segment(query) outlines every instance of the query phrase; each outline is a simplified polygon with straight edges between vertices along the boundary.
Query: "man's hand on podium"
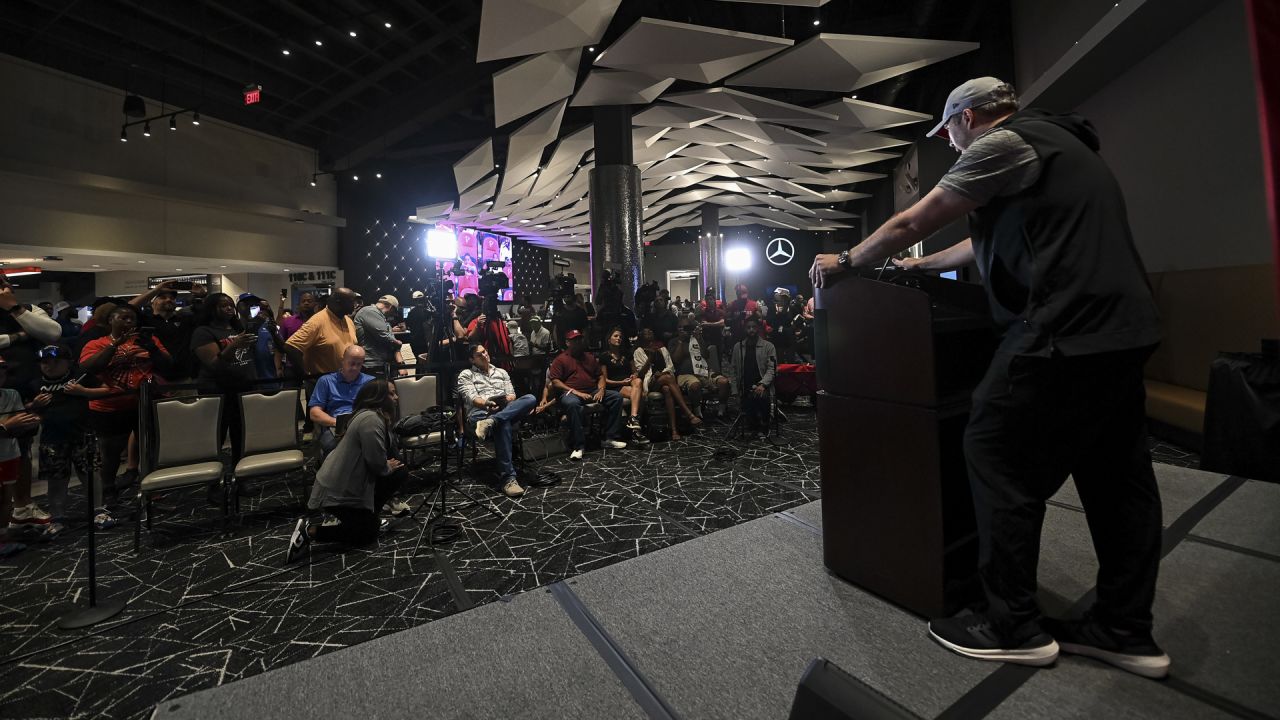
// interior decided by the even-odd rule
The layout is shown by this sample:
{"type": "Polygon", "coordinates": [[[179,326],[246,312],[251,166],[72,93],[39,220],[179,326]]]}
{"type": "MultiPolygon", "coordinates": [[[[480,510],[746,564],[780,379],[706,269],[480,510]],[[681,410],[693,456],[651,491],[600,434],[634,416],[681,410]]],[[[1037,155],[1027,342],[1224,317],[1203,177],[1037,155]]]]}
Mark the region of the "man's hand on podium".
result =
{"type": "Polygon", "coordinates": [[[824,278],[837,274],[847,269],[839,264],[839,255],[835,254],[819,254],[815,258],[809,274],[811,280],[815,288],[820,288],[824,287],[824,278]]]}
{"type": "Polygon", "coordinates": [[[903,258],[896,258],[892,258],[892,263],[897,267],[906,270],[916,270],[924,262],[924,258],[909,257],[903,258]]]}

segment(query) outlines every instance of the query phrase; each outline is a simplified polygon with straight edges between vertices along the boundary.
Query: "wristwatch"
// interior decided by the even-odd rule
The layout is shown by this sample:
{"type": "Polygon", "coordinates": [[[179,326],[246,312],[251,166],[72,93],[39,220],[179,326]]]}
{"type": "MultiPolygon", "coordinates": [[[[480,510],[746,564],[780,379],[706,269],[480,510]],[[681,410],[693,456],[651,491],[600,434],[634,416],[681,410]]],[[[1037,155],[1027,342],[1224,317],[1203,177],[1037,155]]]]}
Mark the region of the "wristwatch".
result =
{"type": "Polygon", "coordinates": [[[838,265],[846,269],[850,267],[849,254],[849,250],[845,250],[838,254],[838,265]]]}

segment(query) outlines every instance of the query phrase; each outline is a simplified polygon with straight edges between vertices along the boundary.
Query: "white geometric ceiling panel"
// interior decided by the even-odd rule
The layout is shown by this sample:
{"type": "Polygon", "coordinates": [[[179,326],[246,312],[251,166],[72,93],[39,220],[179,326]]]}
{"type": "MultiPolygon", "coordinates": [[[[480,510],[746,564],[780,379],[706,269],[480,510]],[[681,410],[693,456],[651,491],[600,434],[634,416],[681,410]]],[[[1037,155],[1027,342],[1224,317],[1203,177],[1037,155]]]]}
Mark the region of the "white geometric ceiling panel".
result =
{"type": "Polygon", "coordinates": [[[532,188],[536,180],[536,176],[530,176],[514,185],[504,186],[496,197],[493,210],[497,210],[514,204],[525,197],[532,188]]]}
{"type": "Polygon", "coordinates": [[[542,112],[513,132],[509,137],[507,163],[503,178],[503,189],[517,183],[522,182],[536,172],[545,148],[556,139],[559,132],[567,100],[562,100],[542,112]]]}
{"type": "Polygon", "coordinates": [[[977,49],[979,43],[856,35],[824,34],[815,36],[731,78],[726,84],[734,86],[769,87],[826,91],[847,92],[977,49]]]}
{"type": "Polygon", "coordinates": [[[672,129],[669,128],[645,127],[643,128],[633,128],[633,148],[637,148],[642,146],[646,148],[651,147],[672,129]]]}
{"type": "Polygon", "coordinates": [[[747,139],[762,143],[778,145],[791,145],[815,149],[826,144],[813,137],[768,123],[761,123],[735,118],[723,118],[710,123],[710,126],[739,135],[747,139]]]}
{"type": "Polygon", "coordinates": [[[741,183],[730,181],[708,181],[704,183],[707,187],[738,194],[742,194],[749,191],[754,192],[759,191],[754,186],[750,186],[745,183],[741,183]]]}
{"type": "Polygon", "coordinates": [[[795,179],[814,178],[821,179],[823,174],[802,166],[778,160],[753,160],[742,162],[743,165],[757,169],[780,178],[788,178],[795,179]]]}
{"type": "Polygon", "coordinates": [[[467,154],[453,166],[457,191],[461,193],[470,188],[486,176],[494,171],[493,143],[491,138],[486,140],[467,154]]]}
{"type": "MultiPolygon", "coordinates": [[[[638,166],[671,157],[684,148],[688,147],[689,143],[670,140],[660,140],[647,147],[636,145],[633,149],[633,160],[638,166]]],[[[641,167],[642,171],[648,168],[641,167]]]]}
{"type": "Polygon", "coordinates": [[[664,104],[660,104],[646,109],[634,115],[632,119],[633,125],[643,127],[693,128],[720,117],[717,113],[710,112],[696,108],[664,104]]]}
{"type": "Polygon", "coordinates": [[[573,94],[580,57],[577,48],[540,54],[514,64],[494,74],[493,79],[495,126],[499,127],[573,94]]]}
{"type": "MultiPolygon", "coordinates": [[[[686,188],[703,182],[715,176],[706,175],[695,172],[691,172],[683,174],[663,178],[658,182],[652,184],[653,189],[670,190],[686,188]]],[[[646,188],[650,185],[646,184],[646,188]]]]}
{"type": "Polygon", "coordinates": [[[793,161],[811,167],[827,167],[841,169],[847,169],[901,157],[898,153],[868,152],[858,152],[856,153],[844,153],[807,159],[800,159],[793,161]]]}
{"type": "Polygon", "coordinates": [[[656,163],[643,173],[646,176],[656,177],[660,176],[679,175],[690,171],[705,165],[706,161],[685,157],[676,157],[656,163]]]}
{"type": "Polygon", "coordinates": [[[675,78],[656,78],[643,73],[619,70],[592,70],[574,97],[570,105],[575,107],[609,105],[646,105],[652,102],[674,82],[675,78]]]}
{"type": "Polygon", "coordinates": [[[669,203],[673,205],[683,205],[693,203],[699,203],[712,197],[718,195],[720,191],[713,189],[696,189],[675,196],[669,199],[669,203]]]}
{"type": "Polygon", "coordinates": [[[744,194],[740,195],[723,194],[716,196],[709,201],[709,203],[728,207],[733,206],[738,206],[757,205],[756,201],[748,197],[744,194]]]}
{"type": "Polygon", "coordinates": [[[810,109],[764,97],[722,87],[717,87],[667,95],[662,99],[678,104],[702,109],[747,120],[779,122],[785,123],[791,120],[803,119],[834,120],[838,118],[834,114],[810,109]]]}
{"type": "Polygon", "coordinates": [[[759,177],[757,178],[751,178],[750,181],[771,190],[788,195],[794,195],[798,193],[808,194],[815,201],[821,201],[824,195],[819,191],[811,189],[777,177],[759,177]]]}
{"type": "Polygon", "coordinates": [[[813,185],[835,186],[886,178],[885,174],[842,170],[831,173],[824,173],[821,178],[797,178],[796,182],[813,185]]]}
{"type": "Polygon", "coordinates": [[[738,142],[742,139],[740,135],[708,125],[690,129],[675,129],[667,133],[666,138],[673,140],[710,146],[715,146],[738,142]]]}
{"type": "Polygon", "coordinates": [[[448,214],[454,207],[453,201],[448,201],[425,206],[420,206],[416,208],[415,217],[418,222],[423,222],[442,217],[448,214]]]}
{"type": "Polygon", "coordinates": [[[812,151],[789,145],[772,145],[747,141],[734,144],[768,159],[789,162],[810,164],[810,161],[818,162],[827,156],[820,152],[825,152],[825,148],[812,147],[812,151]]]}
{"type": "MultiPolygon", "coordinates": [[[[819,207],[814,209],[820,217],[827,219],[851,219],[860,217],[860,215],[837,210],[833,208],[823,208],[819,207]]],[[[847,193],[858,197],[851,197],[846,200],[852,200],[863,199],[871,196],[870,194],[862,193],[847,193]]]]}
{"type": "MultiPolygon", "coordinates": [[[[838,203],[861,199],[872,196],[870,194],[851,191],[835,190],[824,190],[820,192],[821,201],[833,202],[838,203]]],[[[811,196],[792,196],[788,198],[794,201],[801,202],[812,202],[816,199],[811,196]]],[[[819,209],[819,214],[831,217],[854,217],[847,215],[832,215],[837,212],[832,209],[829,213],[823,209],[819,209]]]]}
{"type": "Polygon", "coordinates": [[[712,83],[794,45],[792,40],[642,17],[605,51],[596,57],[594,63],[599,66],[638,71],[661,77],[669,77],[701,83],[712,83]]]}
{"type": "Polygon", "coordinates": [[[709,161],[726,163],[760,159],[761,155],[746,148],[731,144],[715,146],[707,146],[694,144],[679,151],[675,154],[680,156],[697,158],[709,161]]]}
{"type": "Polygon", "coordinates": [[[699,168],[699,172],[720,177],[735,178],[745,178],[762,176],[767,174],[766,172],[753,168],[737,164],[729,164],[709,163],[699,168]]]}
{"type": "Polygon", "coordinates": [[[872,132],[854,133],[856,134],[826,133],[816,137],[826,143],[828,152],[856,152],[869,151],[909,145],[912,141],[872,132]]]}
{"type": "Polygon", "coordinates": [[[479,40],[476,61],[482,62],[570,48],[578,48],[596,44],[603,36],[621,0],[483,0],[479,40]]]}
{"type": "Polygon", "coordinates": [[[758,202],[784,210],[803,215],[815,215],[814,211],[799,204],[778,196],[752,193],[747,193],[748,197],[752,198],[758,202]]]}
{"type": "Polygon", "coordinates": [[[476,185],[471,189],[461,194],[458,203],[458,210],[465,211],[480,205],[493,198],[498,182],[498,176],[493,176],[488,179],[476,185]]]}
{"type": "Polygon", "coordinates": [[[791,122],[794,126],[830,132],[845,132],[867,130],[880,130],[933,120],[931,115],[849,98],[843,98],[833,102],[813,107],[814,109],[835,114],[840,118],[833,122],[800,120],[791,122]]]}

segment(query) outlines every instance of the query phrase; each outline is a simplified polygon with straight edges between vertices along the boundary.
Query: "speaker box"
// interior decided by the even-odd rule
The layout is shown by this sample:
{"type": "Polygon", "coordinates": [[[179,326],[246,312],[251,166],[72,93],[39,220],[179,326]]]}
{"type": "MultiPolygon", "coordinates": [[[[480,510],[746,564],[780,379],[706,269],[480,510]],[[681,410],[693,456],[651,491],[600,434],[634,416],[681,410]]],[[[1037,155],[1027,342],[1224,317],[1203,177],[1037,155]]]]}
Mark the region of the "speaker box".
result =
{"type": "Polygon", "coordinates": [[[830,661],[823,658],[815,658],[808,666],[799,684],[788,720],[922,720],[920,717],[847,673],[830,661]]]}
{"type": "Polygon", "coordinates": [[[523,439],[522,444],[522,456],[525,461],[535,461],[544,460],[556,455],[562,455],[567,454],[568,450],[565,444],[562,433],[554,432],[523,439]]]}

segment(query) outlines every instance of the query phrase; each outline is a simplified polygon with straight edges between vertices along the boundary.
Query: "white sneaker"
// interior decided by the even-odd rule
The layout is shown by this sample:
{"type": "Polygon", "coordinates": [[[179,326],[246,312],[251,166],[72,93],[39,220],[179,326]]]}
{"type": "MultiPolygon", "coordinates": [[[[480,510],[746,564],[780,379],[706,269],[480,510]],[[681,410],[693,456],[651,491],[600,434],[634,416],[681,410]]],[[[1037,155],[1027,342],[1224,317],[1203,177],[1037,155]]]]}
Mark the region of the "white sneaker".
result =
{"type": "Polygon", "coordinates": [[[398,498],[393,498],[383,505],[382,511],[398,518],[408,515],[413,510],[410,506],[402,500],[398,498]]]}
{"type": "Polygon", "coordinates": [[[475,427],[475,436],[482,441],[486,439],[495,420],[491,418],[485,418],[478,421],[475,427]]]}
{"type": "Polygon", "coordinates": [[[48,524],[52,518],[49,514],[33,502],[25,506],[13,508],[11,519],[11,524],[19,525],[28,524],[48,524]]]}
{"type": "Polygon", "coordinates": [[[627,447],[627,443],[622,441],[617,440],[605,439],[602,444],[605,447],[611,449],[623,449],[627,447]]]}
{"type": "Polygon", "coordinates": [[[514,498],[521,497],[525,491],[518,483],[517,478],[513,477],[507,480],[504,485],[502,491],[507,497],[514,498]]]}
{"type": "Polygon", "coordinates": [[[583,458],[584,452],[582,448],[572,450],[568,457],[572,461],[581,461],[583,458]]]}

